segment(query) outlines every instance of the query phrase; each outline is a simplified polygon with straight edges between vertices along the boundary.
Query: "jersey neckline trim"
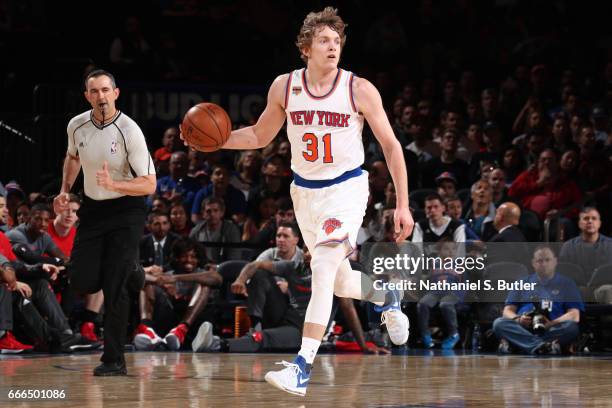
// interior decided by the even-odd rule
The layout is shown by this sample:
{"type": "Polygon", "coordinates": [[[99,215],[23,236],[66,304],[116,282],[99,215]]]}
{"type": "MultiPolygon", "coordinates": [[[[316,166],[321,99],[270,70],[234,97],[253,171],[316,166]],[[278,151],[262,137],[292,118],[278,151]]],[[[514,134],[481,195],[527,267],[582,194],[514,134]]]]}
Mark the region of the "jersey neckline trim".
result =
{"type": "Polygon", "coordinates": [[[90,112],[90,120],[95,127],[101,130],[105,128],[114,124],[121,115],[122,112],[118,110],[113,119],[107,123],[106,123],[102,126],[98,125],[93,115],[93,108],[90,112]]]}
{"type": "Polygon", "coordinates": [[[317,100],[321,100],[326,98],[330,96],[336,89],[338,85],[342,69],[338,68],[338,71],[331,89],[324,95],[320,96],[317,96],[311,93],[307,86],[306,69],[305,67],[302,72],[302,84],[308,96],[312,98],[317,100]]]}

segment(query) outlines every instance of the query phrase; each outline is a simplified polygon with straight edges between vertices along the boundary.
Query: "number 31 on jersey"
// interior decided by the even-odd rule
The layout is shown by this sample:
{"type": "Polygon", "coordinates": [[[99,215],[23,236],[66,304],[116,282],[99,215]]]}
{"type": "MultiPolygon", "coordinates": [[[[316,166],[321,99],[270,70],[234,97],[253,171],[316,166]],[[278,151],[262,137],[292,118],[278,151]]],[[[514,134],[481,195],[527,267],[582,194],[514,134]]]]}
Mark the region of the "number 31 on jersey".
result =
{"type": "MultiPolygon", "coordinates": [[[[304,159],[310,162],[316,162],[319,158],[319,138],[313,133],[305,133],[303,136],[302,141],[306,143],[306,151],[302,152],[304,159]]],[[[331,133],[327,133],[320,138],[323,143],[323,163],[333,163],[332,146],[331,137],[331,133]]]]}

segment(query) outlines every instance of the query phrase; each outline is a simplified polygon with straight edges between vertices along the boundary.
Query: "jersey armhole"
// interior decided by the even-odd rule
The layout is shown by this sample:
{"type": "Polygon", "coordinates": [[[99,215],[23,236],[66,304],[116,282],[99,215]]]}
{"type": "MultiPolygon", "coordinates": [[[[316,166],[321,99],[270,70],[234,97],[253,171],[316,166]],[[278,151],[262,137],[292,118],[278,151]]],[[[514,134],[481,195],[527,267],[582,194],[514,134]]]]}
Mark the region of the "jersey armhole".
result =
{"type": "Polygon", "coordinates": [[[352,110],[359,115],[362,113],[358,111],[354,100],[353,87],[353,81],[355,77],[356,76],[352,73],[351,72],[350,77],[348,82],[349,94],[349,99],[352,110]]]}
{"type": "Polygon", "coordinates": [[[290,85],[292,81],[293,73],[293,71],[289,73],[285,89],[284,107],[285,111],[288,107],[289,99],[289,93],[290,85]]]}

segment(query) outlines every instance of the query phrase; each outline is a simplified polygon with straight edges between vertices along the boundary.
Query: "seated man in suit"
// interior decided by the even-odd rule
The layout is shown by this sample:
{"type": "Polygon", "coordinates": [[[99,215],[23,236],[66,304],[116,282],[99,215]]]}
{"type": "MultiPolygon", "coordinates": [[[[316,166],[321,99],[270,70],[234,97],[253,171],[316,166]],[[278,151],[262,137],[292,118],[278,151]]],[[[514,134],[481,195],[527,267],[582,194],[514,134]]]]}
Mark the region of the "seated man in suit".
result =
{"type": "Polygon", "coordinates": [[[497,232],[497,233],[490,238],[487,242],[526,242],[526,238],[520,229],[517,227],[521,214],[520,208],[515,203],[509,202],[505,202],[497,208],[494,221],[494,226],[497,232]]]}
{"type": "Polygon", "coordinates": [[[168,214],[160,212],[151,212],[148,217],[148,228],[150,232],[141,239],[140,246],[140,261],[145,270],[145,273],[150,273],[158,268],[150,268],[153,266],[157,266],[163,269],[170,259],[171,248],[173,244],[179,236],[174,233],[170,232],[170,222],[168,214]]]}
{"type": "Polygon", "coordinates": [[[509,202],[505,202],[497,208],[494,222],[494,226],[497,233],[488,240],[487,251],[488,264],[500,261],[508,261],[526,264],[528,259],[528,250],[525,237],[522,232],[518,227],[521,212],[519,207],[515,203],[509,202]],[[503,244],[505,243],[513,243],[511,244],[503,244]]]}
{"type": "Polygon", "coordinates": [[[579,329],[580,311],[585,311],[578,289],[573,281],[556,272],[557,259],[553,251],[548,246],[540,246],[534,251],[532,262],[535,274],[530,275],[521,281],[524,285],[524,289],[512,290],[508,295],[502,316],[494,321],[493,328],[500,341],[500,352],[508,353],[511,345],[517,347],[521,352],[531,354],[560,354],[563,346],[568,346],[579,337],[579,329]]]}

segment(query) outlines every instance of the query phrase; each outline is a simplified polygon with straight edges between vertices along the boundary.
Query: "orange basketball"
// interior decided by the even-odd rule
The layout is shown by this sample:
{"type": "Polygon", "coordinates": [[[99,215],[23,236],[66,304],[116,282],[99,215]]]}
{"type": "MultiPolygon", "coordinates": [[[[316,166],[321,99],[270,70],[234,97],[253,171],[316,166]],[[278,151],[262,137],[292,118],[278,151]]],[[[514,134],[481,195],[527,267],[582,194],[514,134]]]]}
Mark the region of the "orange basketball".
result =
{"type": "Polygon", "coordinates": [[[184,139],[190,146],[199,151],[208,152],[219,150],[224,143],[228,140],[232,128],[231,119],[224,109],[217,105],[212,103],[199,103],[191,108],[184,116],[182,124],[182,135],[184,139]]]}

